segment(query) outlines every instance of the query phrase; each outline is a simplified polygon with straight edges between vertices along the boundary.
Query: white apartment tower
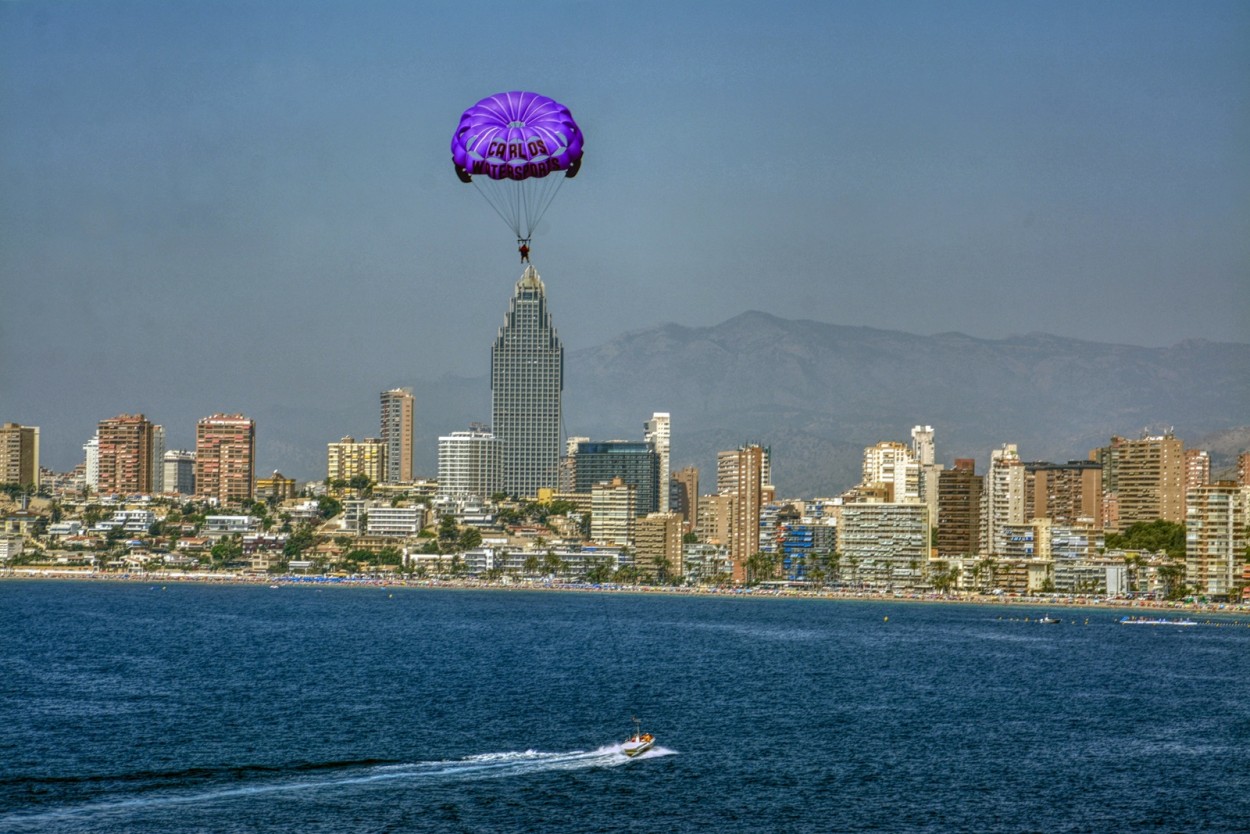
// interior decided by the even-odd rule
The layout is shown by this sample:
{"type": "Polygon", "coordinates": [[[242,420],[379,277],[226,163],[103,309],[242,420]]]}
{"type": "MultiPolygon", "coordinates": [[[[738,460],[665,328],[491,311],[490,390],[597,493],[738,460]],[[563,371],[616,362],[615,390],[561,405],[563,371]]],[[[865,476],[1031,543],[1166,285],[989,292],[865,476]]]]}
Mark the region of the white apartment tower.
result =
{"type": "Polygon", "coordinates": [[[671,428],[670,414],[666,412],[655,412],[650,420],[644,423],[644,441],[652,443],[659,458],[659,513],[667,513],[670,509],[670,462],[671,428]]]}
{"type": "Polygon", "coordinates": [[[438,438],[438,496],[455,499],[476,498],[484,501],[502,489],[502,468],[501,444],[498,438],[485,427],[472,426],[469,431],[460,431],[438,438]]]}
{"type": "Polygon", "coordinates": [[[980,547],[982,553],[992,556],[1004,554],[1009,550],[1008,528],[1013,525],[1023,525],[1026,521],[1026,471],[1015,444],[1006,444],[992,452],[989,469],[983,480],[980,547]]]}
{"type": "Polygon", "coordinates": [[[891,489],[891,503],[920,503],[920,468],[911,450],[903,442],[885,441],[864,449],[862,484],[866,486],[882,485],[891,489]]]}

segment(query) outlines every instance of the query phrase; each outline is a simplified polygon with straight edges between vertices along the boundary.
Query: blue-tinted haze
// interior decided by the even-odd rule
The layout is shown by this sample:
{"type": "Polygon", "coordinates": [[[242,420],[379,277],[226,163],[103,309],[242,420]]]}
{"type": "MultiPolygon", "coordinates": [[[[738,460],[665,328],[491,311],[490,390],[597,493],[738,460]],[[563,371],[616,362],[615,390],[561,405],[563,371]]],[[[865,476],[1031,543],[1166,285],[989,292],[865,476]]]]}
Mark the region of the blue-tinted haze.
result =
{"type": "Polygon", "coordinates": [[[451,170],[448,141],[461,109],[484,95],[511,88],[539,89],[569,104],[587,134],[586,166],[554,204],[533,248],[560,332],[570,351],[655,322],[709,325],[749,309],[839,323],[994,337],[1028,331],[1155,346],[1190,338],[1250,341],[1250,6],[1240,2],[1032,3],[289,2],[33,2],[0,3],[0,419],[44,426],[44,462],[68,470],[100,418],[138,410],[167,427],[170,448],[190,445],[196,418],[217,411],[241,411],[259,419],[260,472],[291,463],[274,426],[332,402],[339,411],[327,440],[377,432],[376,392],[445,373],[481,375],[518,268],[509,231],[451,170]]]}

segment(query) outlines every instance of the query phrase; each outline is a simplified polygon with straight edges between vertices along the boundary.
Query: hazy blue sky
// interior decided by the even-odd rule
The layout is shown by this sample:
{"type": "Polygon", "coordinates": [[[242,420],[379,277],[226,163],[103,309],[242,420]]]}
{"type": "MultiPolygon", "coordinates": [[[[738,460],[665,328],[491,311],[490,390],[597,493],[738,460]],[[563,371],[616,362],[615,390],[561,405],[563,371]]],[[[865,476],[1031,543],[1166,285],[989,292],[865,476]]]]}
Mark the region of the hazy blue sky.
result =
{"type": "MultiPolygon", "coordinates": [[[[529,88],[566,102],[586,133],[586,162],[552,207],[533,248],[567,350],[659,323],[712,324],[752,308],[790,317],[930,333],[955,330],[989,338],[1037,330],[1094,340],[1158,346],[1189,338],[1250,342],[1250,4],[1243,2],[819,3],[541,2],[2,2],[0,10],[0,418],[44,427],[44,462],[67,470],[100,418],[136,410],[167,426],[171,448],[190,444],[196,417],[222,410],[274,417],[335,401],[345,414],[340,434],[377,432],[377,390],[445,374],[481,375],[519,269],[511,234],[475,191],[453,176],[448,140],[462,110],[483,95],[529,88]]],[[[263,445],[259,470],[286,466],[281,445],[263,445]]]]}

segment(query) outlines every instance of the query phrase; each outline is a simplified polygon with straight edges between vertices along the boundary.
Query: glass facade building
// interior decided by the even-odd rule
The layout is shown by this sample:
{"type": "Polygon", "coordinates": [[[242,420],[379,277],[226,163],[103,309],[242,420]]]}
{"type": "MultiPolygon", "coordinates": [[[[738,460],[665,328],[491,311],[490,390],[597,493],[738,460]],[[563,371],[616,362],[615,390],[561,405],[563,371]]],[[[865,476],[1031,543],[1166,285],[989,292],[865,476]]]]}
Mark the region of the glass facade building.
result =
{"type": "Polygon", "coordinates": [[[563,349],[547,309],[544,286],[536,269],[528,264],[517,284],[504,324],[499,330],[491,352],[492,427],[501,445],[503,491],[522,497],[536,496],[540,488],[558,488],[561,445],[563,369],[563,349]]]}

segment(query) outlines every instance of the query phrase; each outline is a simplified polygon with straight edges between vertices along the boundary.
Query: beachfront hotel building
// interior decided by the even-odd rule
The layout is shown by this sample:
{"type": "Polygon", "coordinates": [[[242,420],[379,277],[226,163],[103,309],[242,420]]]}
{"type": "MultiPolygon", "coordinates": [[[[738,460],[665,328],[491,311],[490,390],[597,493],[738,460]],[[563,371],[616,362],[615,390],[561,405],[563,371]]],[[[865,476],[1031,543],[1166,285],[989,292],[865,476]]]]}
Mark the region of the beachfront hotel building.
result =
{"type": "Polygon", "coordinates": [[[651,443],[658,457],[659,467],[659,480],[658,511],[665,513],[670,512],[670,496],[669,492],[671,436],[671,418],[668,412],[655,412],[650,420],[644,422],[644,441],[651,443]]]}
{"type": "Polygon", "coordinates": [[[352,436],[345,436],[340,441],[327,444],[327,477],[329,481],[350,481],[354,478],[363,476],[373,483],[382,483],[387,476],[387,459],[388,445],[380,438],[366,438],[362,441],[356,441],[352,436]]]}
{"type": "Polygon", "coordinates": [[[98,445],[98,473],[97,490],[102,495],[125,495],[150,494],[154,491],[153,474],[155,464],[153,456],[155,447],[154,426],[143,414],[123,414],[99,422],[97,431],[98,445]]]}
{"type": "Polygon", "coordinates": [[[1250,523],[1250,488],[1231,481],[1221,481],[1193,488],[1187,493],[1186,536],[1186,583],[1200,595],[1220,597],[1239,596],[1244,586],[1247,563],[1248,527],[1250,523]]]}
{"type": "Polygon", "coordinates": [[[469,430],[438,437],[438,497],[460,500],[472,498],[486,501],[503,488],[501,444],[498,438],[484,426],[471,425],[469,430]]]}
{"type": "Polygon", "coordinates": [[[563,369],[563,349],[548,311],[544,285],[533,264],[527,265],[515,288],[503,326],[499,330],[491,351],[492,429],[501,443],[503,491],[521,497],[537,496],[539,489],[558,489],[561,449],[563,369]]]}
{"type": "Polygon", "coordinates": [[[382,442],[386,445],[386,469],[383,477],[377,482],[396,483],[413,481],[413,470],[415,409],[415,398],[411,388],[396,388],[380,393],[380,433],[382,442]]]}
{"type": "Polygon", "coordinates": [[[837,527],[837,550],[845,562],[854,566],[855,579],[877,588],[894,588],[917,587],[923,584],[923,569],[929,558],[930,527],[927,507],[920,503],[869,503],[844,504],[837,527]]]}
{"type": "Polygon", "coordinates": [[[196,432],[195,484],[197,497],[216,502],[220,505],[235,504],[253,500],[255,460],[255,422],[241,414],[215,414],[198,420],[196,432]]]}
{"type": "Polygon", "coordinates": [[[0,484],[15,484],[37,488],[40,484],[39,463],[39,447],[40,429],[36,427],[24,426],[17,423],[5,423],[0,426],[0,484]]]}

